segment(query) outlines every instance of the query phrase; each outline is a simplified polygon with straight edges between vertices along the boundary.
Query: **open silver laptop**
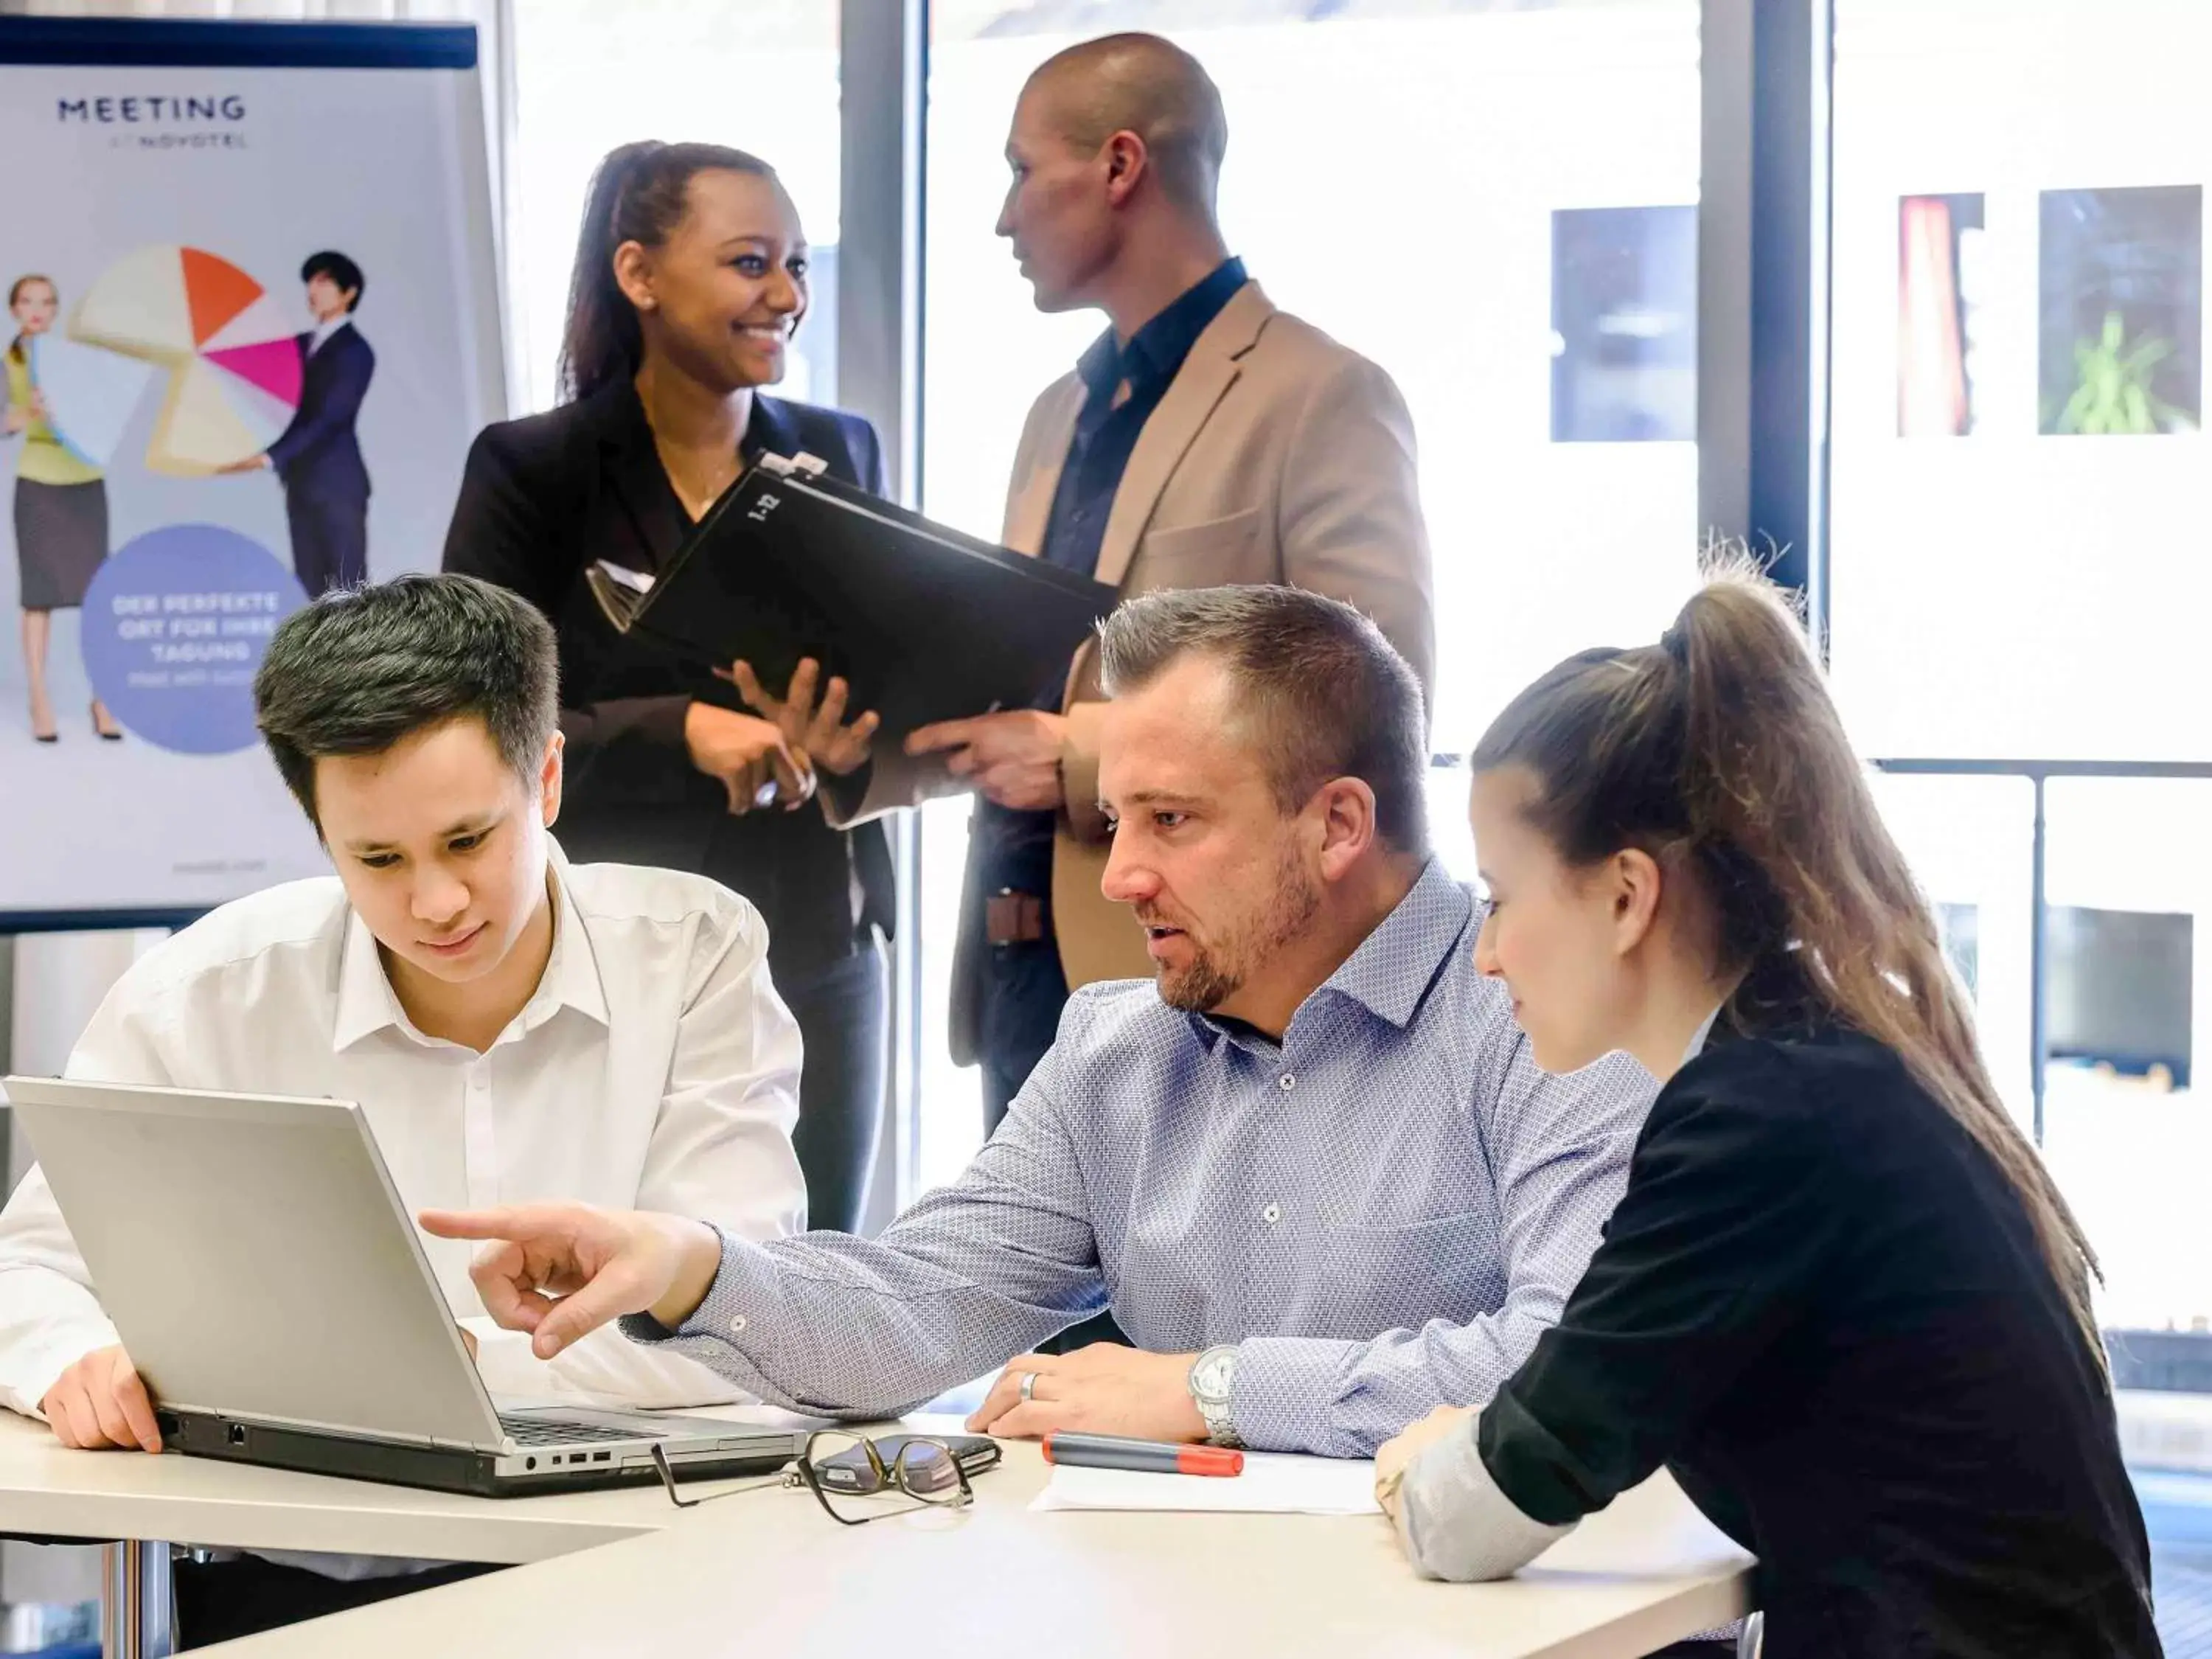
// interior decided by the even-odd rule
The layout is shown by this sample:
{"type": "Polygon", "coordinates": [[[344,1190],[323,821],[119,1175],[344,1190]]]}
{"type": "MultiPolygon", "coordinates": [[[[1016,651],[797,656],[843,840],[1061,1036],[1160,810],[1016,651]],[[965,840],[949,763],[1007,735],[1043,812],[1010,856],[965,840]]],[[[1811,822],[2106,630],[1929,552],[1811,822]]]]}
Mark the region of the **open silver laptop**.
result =
{"type": "Polygon", "coordinates": [[[683,1478],[769,1473],[799,1455],[805,1431],[583,1407],[496,1408],[471,1361],[362,1111],[349,1103],[9,1077],[3,1080],[107,1312],[155,1398],[166,1445],[189,1454],[495,1497],[656,1480],[653,1443],[683,1478]]]}

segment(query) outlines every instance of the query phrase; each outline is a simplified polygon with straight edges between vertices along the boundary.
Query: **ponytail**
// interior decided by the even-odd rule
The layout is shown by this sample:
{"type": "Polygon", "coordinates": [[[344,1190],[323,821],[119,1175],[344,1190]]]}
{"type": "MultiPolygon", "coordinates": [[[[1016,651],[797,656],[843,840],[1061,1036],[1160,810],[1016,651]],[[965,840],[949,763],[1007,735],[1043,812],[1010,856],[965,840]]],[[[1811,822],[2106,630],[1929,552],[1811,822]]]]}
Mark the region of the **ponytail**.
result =
{"type": "Polygon", "coordinates": [[[2017,1194],[2043,1255],[2099,1365],[2104,1356],[2089,1297],[2095,1255],[2040,1158],[2004,1108],[1979,1054],[1970,1012],[1942,951],[1934,915],[1880,815],[1794,607],[1740,550],[1711,560],[1707,579],[1656,646],[1581,653],[1522,692],[1485,734],[1472,759],[1476,772],[1520,763],[1538,779],[1531,818],[1571,865],[1586,866],[1630,846],[1695,876],[1717,921],[1716,970],[1742,981],[1724,1016],[1739,1030],[1753,1030],[1790,1012],[1832,1019],[1888,1048],[2004,1176],[2017,1194]]]}
{"type": "Polygon", "coordinates": [[[561,402],[586,399],[609,384],[634,377],[642,361],[642,339],[638,314],[614,275],[614,255],[626,241],[659,247],[684,221],[690,179],[702,171],[723,170],[775,179],[770,166],[746,152],[721,145],[647,140],[620,146],[604,157],[589,184],[572,275],[557,378],[561,402]]]}

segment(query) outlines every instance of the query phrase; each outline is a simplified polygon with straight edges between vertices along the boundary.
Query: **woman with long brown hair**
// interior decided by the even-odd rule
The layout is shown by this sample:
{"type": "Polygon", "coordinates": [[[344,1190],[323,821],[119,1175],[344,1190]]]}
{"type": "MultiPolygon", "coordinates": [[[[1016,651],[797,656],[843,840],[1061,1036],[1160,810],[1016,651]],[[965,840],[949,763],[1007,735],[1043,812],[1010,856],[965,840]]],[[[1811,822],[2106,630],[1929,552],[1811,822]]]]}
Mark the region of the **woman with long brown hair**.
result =
{"type": "Polygon", "coordinates": [[[1744,562],[1716,573],[1656,646],[1578,653],[1520,694],[1474,750],[1472,822],[1491,900],[1478,965],[1506,982],[1538,1064],[1564,1073],[1625,1048],[1663,1081],[1604,1241],[1557,1325],[1480,1414],[1447,1408],[1384,1447],[1377,1480],[1408,1553],[1424,1572],[1459,1580],[1503,1576],[1664,1462],[1711,1520],[1757,1555],[1767,1655],[2154,1655],[2145,1531],[2118,1450],[2110,1386],[2089,1299],[2095,1260],[2062,1196],[1992,1087],[1929,910],[1879,816],[1806,637],[1780,593],[1744,562]]]}

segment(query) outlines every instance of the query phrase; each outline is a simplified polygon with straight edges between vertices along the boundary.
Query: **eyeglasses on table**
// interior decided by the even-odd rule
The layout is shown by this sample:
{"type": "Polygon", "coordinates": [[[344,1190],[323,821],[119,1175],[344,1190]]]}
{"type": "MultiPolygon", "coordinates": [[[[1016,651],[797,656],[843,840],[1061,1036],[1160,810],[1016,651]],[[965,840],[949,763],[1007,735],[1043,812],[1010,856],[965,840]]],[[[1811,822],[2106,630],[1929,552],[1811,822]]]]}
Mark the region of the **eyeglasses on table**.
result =
{"type": "Polygon", "coordinates": [[[902,1436],[885,1441],[840,1431],[820,1431],[810,1435],[803,1452],[788,1473],[701,1498],[683,1497],[664,1449],[657,1443],[650,1447],[651,1458],[670,1501],[678,1508],[693,1508],[718,1498],[772,1486],[808,1488],[831,1518],[848,1527],[921,1508],[962,1509],[975,1501],[969,1475],[947,1443],[929,1437],[902,1436]],[[894,1493],[913,1501],[887,1508],[881,1500],[894,1493]]]}

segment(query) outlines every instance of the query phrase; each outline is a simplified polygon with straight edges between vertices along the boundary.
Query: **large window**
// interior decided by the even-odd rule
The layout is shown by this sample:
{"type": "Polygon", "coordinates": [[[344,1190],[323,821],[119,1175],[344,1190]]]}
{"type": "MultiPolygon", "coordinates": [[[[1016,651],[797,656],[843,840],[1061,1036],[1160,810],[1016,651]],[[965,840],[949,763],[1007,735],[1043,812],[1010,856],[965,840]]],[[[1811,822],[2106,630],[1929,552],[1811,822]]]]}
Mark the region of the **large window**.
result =
{"type": "Polygon", "coordinates": [[[2212,915],[2212,879],[2197,853],[2212,832],[2212,780],[2059,775],[2045,780],[2041,972],[2036,975],[2033,778],[2001,775],[1887,775],[1877,781],[1883,813],[1936,904],[1954,961],[1973,995],[1984,1051],[2000,1089],[2024,1128],[2039,1135],[2046,1160],[2100,1256],[2106,1280],[2099,1310],[2106,1327],[2120,1331],[2212,1332],[2212,1286],[2184,1219],[2195,1215],[2199,1174],[2212,1154],[2212,1132],[2196,1098],[2197,1057],[2212,1052],[2212,1002],[2198,966],[2199,916],[2212,915]],[[2042,1077],[2039,1103],[2030,1074],[2042,1077]]]}
{"type": "Polygon", "coordinates": [[[1875,776],[1876,799],[1885,821],[1935,902],[1950,961],[1971,997],[1984,1054],[1997,1090],[2021,1127],[2032,1133],[2034,1127],[2031,1054],[2033,789],[2028,779],[2004,776],[1875,776]]]}
{"type": "MultiPolygon", "coordinates": [[[[1433,739],[1439,751],[1462,751],[1506,696],[1571,648],[1656,636],[1692,579],[1696,536],[1694,414],[1695,208],[1698,185],[1698,27],[1696,0],[1457,6],[1370,0],[1314,22],[1307,3],[1062,4],[1046,0],[941,0],[933,9],[927,120],[924,507],[981,534],[997,534],[1010,461],[1027,407],[1103,327],[1098,315],[1040,317],[993,226],[1008,181],[1001,149],[1018,94],[1031,69],[1060,46],[1119,27],[1163,29],[1202,59],[1222,89],[1231,134],[1220,203],[1225,235],[1271,297],[1381,363],[1404,391],[1417,424],[1443,646],[1433,739]]],[[[925,1053],[939,1057],[967,807],[954,801],[924,814],[925,1053]]],[[[982,1133],[977,1085],[940,1058],[924,1070],[922,1179],[956,1170],[982,1133]]],[[[1468,863],[1462,776],[1445,775],[1434,793],[1443,856],[1457,868],[1468,863]]]]}
{"type": "Polygon", "coordinates": [[[2212,1133],[2194,1064],[2212,1057],[2212,1001],[2207,1001],[2199,918],[2212,920],[2212,877],[2202,853],[2212,838],[2212,781],[2061,777],[2047,785],[2049,878],[2045,1157],[2102,1258],[2106,1282],[2100,1315],[2114,1329],[2212,1331],[2212,1279],[2197,1242],[2203,1170],[2212,1167],[2212,1133]]]}
{"type": "Polygon", "coordinates": [[[2212,782],[2124,775],[2133,766],[2212,762],[2197,655],[2212,574],[2193,556],[2212,497],[2203,441],[2203,187],[2212,171],[2212,123],[2200,87],[2212,50],[2212,10],[2159,0],[2041,4],[1995,25],[1978,0],[1837,0],[1835,46],[1831,637],[1836,688],[1856,742],[1871,757],[1954,763],[1954,776],[1888,779],[1884,799],[1945,920],[1972,927],[1983,1034],[2000,1080],[2106,1259],[2107,1325],[2182,1332],[2212,1326],[2212,1295],[2198,1251],[2176,1248],[2195,1195],[2182,1177],[2208,1151],[2194,1095],[2200,1030],[2197,933],[2212,903],[2198,851],[2212,823],[2212,782]],[[2037,772],[2045,774],[2040,906],[2031,849],[2037,772]],[[2125,118],[2109,120],[2090,89],[2129,79],[2125,118]],[[2088,763],[2120,775],[2066,775],[2088,763]]]}
{"type": "Polygon", "coordinates": [[[796,337],[781,394],[809,401],[835,400],[836,281],[840,198],[838,7],[824,0],[763,5],[754,0],[527,0],[514,8],[513,51],[516,114],[509,173],[507,301],[524,409],[544,409],[554,401],[562,328],[587,184],[600,159],[614,147],[641,139],[713,142],[750,151],[776,167],[794,200],[812,248],[811,313],[796,337]]]}

